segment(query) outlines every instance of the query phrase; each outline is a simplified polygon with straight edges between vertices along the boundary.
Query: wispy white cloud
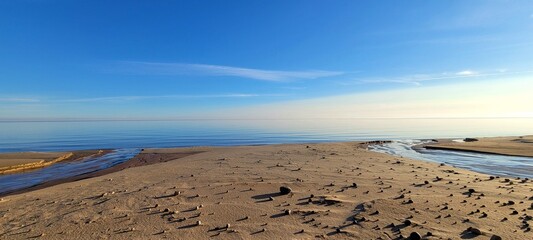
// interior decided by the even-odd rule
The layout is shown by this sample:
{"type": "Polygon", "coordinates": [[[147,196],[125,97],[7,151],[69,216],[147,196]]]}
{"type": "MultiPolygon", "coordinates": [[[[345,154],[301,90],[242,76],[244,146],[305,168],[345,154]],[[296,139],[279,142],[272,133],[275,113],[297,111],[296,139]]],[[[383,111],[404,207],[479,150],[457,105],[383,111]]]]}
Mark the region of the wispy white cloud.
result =
{"type": "Polygon", "coordinates": [[[303,90],[308,88],[304,86],[288,86],[286,87],[281,87],[282,89],[291,90],[303,90]]]}
{"type": "Polygon", "coordinates": [[[301,71],[291,71],[269,70],[216,65],[200,64],[178,63],[143,62],[130,61],[120,61],[116,66],[119,71],[135,74],[164,75],[189,75],[212,76],[230,76],[244,78],[267,81],[275,81],[279,82],[286,81],[308,79],[314,79],[326,77],[338,76],[344,74],[344,72],[338,71],[311,70],[301,71]]]}
{"type": "Polygon", "coordinates": [[[20,103],[28,103],[37,102],[41,101],[39,99],[27,98],[22,98],[0,97],[0,102],[20,103]]]}
{"type": "Polygon", "coordinates": [[[137,101],[155,99],[196,99],[219,98],[241,98],[264,97],[269,97],[284,96],[280,94],[259,94],[237,93],[233,93],[231,94],[222,94],[200,95],[155,95],[123,96],[113,96],[103,97],[87,98],[65,99],[61,99],[53,100],[53,102],[64,103],[72,103],[95,102],[118,102],[137,101]]]}
{"type": "Polygon", "coordinates": [[[418,39],[405,42],[405,44],[428,44],[449,45],[457,45],[470,44],[491,43],[500,42],[505,40],[502,36],[494,35],[466,35],[464,36],[442,37],[435,37],[418,39]]]}
{"type": "Polygon", "coordinates": [[[531,4],[518,3],[516,4],[511,1],[483,1],[483,4],[476,3],[475,1],[461,1],[461,4],[450,8],[446,14],[437,15],[431,19],[428,20],[428,24],[434,29],[441,30],[453,30],[484,27],[483,28],[499,26],[499,25],[513,23],[513,25],[522,24],[514,21],[520,20],[529,14],[531,14],[531,4]]]}
{"type": "Polygon", "coordinates": [[[468,76],[477,75],[478,73],[474,71],[468,70],[462,70],[464,71],[457,72],[456,75],[459,76],[468,76]]]}
{"type": "Polygon", "coordinates": [[[45,98],[41,99],[33,98],[0,98],[0,103],[12,103],[29,104],[46,103],[50,104],[57,103],[73,103],[96,102],[120,102],[139,101],[146,100],[169,99],[205,99],[228,98],[246,98],[269,97],[281,97],[287,95],[279,94],[262,94],[240,93],[230,93],[228,94],[215,94],[193,95],[142,95],[114,96],[81,98],[45,98]]]}
{"type": "Polygon", "coordinates": [[[468,78],[486,77],[508,75],[513,75],[529,73],[533,73],[533,71],[522,71],[510,72],[505,69],[498,69],[494,70],[482,72],[471,70],[464,70],[453,73],[448,72],[432,74],[420,74],[408,75],[399,77],[377,78],[371,78],[357,79],[353,81],[340,83],[343,85],[366,84],[375,83],[394,83],[405,84],[420,85],[424,82],[430,81],[449,80],[468,78]]]}

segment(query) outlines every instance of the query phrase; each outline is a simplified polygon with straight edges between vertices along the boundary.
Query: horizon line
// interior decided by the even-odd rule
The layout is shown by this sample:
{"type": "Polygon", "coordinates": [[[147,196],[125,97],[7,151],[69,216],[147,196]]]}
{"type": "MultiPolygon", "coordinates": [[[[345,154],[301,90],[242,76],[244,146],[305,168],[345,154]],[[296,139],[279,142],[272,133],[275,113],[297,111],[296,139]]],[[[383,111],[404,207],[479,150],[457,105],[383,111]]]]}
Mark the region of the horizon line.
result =
{"type": "Polygon", "coordinates": [[[313,117],[309,118],[10,118],[0,119],[0,123],[15,122],[107,122],[130,121],[181,121],[215,121],[219,120],[221,121],[225,120],[236,121],[250,121],[267,120],[272,121],[295,120],[347,120],[352,119],[356,120],[373,119],[385,119],[392,120],[407,119],[414,120],[421,119],[419,120],[428,119],[499,119],[533,119],[533,117],[328,117],[313,117]]]}

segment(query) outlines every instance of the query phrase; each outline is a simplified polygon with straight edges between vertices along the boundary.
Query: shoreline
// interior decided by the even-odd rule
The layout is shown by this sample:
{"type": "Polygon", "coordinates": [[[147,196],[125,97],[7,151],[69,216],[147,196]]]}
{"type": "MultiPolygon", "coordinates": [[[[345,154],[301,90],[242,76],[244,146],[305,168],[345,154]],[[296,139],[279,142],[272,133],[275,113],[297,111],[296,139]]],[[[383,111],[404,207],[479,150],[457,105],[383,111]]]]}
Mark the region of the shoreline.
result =
{"type": "Polygon", "coordinates": [[[0,176],[3,175],[21,173],[41,169],[60,162],[68,162],[77,161],[87,157],[96,157],[104,155],[112,151],[110,150],[75,150],[77,151],[63,152],[24,152],[4,153],[0,153],[0,160],[2,164],[0,167],[0,176]]]}
{"type": "Polygon", "coordinates": [[[476,150],[464,149],[451,147],[439,146],[426,145],[422,147],[430,150],[440,150],[454,152],[465,152],[476,153],[501,156],[521,157],[526,157],[533,158],[532,156],[528,156],[512,154],[497,153],[488,151],[476,150]]]}
{"type": "MultiPolygon", "coordinates": [[[[121,171],[128,168],[144,166],[176,160],[194,154],[201,153],[201,151],[194,151],[185,151],[181,153],[163,154],[153,155],[155,154],[145,153],[143,151],[132,158],[124,162],[108,168],[87,173],[70,177],[55,180],[46,182],[33,186],[26,188],[4,193],[0,193],[0,197],[4,197],[12,195],[20,194],[42,189],[61,184],[107,175],[116,172],[121,171]]],[[[109,152],[112,150],[106,150],[109,152]]]]}
{"type": "Polygon", "coordinates": [[[428,149],[456,151],[469,152],[507,156],[528,157],[533,157],[533,135],[526,135],[524,136],[494,137],[476,138],[477,141],[471,142],[454,142],[453,139],[437,139],[437,142],[428,143],[419,145],[420,147],[428,149]]]}
{"type": "MultiPolygon", "coordinates": [[[[171,161],[207,151],[213,148],[221,148],[213,146],[199,146],[195,147],[157,148],[143,149],[138,155],[124,162],[108,168],[70,177],[50,181],[26,188],[4,193],[0,193],[0,197],[24,193],[65,183],[77,181],[90,178],[102,176],[129,168],[138,167],[171,161]]],[[[474,148],[466,148],[460,143],[452,142],[453,138],[437,139],[432,142],[413,146],[414,150],[422,149],[452,151],[467,152],[507,156],[533,157],[533,153],[529,156],[501,153],[502,149],[496,149],[491,151],[477,150],[474,148]],[[454,143],[459,146],[446,146],[445,144],[454,143]]],[[[88,156],[105,155],[113,150],[99,150],[95,153],[96,150],[76,150],[78,151],[67,152],[41,153],[44,154],[72,154],[67,158],[60,161],[75,161],[88,156]]],[[[356,141],[351,143],[358,144],[358,148],[366,149],[370,145],[391,143],[391,140],[373,140],[371,141],[356,141]]],[[[488,139],[497,139],[500,141],[503,139],[510,139],[525,138],[526,143],[533,145],[533,135],[525,135],[527,136],[509,137],[492,137],[480,138],[482,141],[488,139]]],[[[276,145],[288,145],[286,144],[269,144],[265,145],[226,146],[226,148],[237,147],[250,147],[276,145]]],[[[32,154],[34,152],[20,152],[18,153],[1,153],[0,155],[32,154]]],[[[14,173],[22,173],[26,171],[37,170],[45,166],[28,169],[22,169],[14,173]]],[[[344,142],[329,142],[332,143],[346,143],[344,142]]],[[[53,159],[52,163],[59,162],[53,159]]],[[[3,173],[7,175],[13,173],[3,173]]],[[[328,144],[326,143],[318,143],[319,144],[328,144]]],[[[310,144],[318,144],[316,143],[309,143],[310,144]]],[[[59,158],[64,158],[63,155],[59,158]]]]}
{"type": "Polygon", "coordinates": [[[527,239],[531,232],[526,224],[533,211],[533,197],[530,191],[533,181],[524,179],[503,179],[441,164],[392,156],[362,149],[360,141],[312,144],[286,144],[254,146],[177,148],[171,149],[145,149],[136,160],[140,165],[103,175],[4,197],[0,201],[0,238],[13,239],[40,237],[44,239],[71,238],[84,235],[94,238],[132,239],[161,238],[204,239],[208,238],[233,239],[327,238],[340,239],[395,239],[417,234],[423,238],[472,238],[480,234],[484,240],[496,235],[506,239],[527,239]],[[280,187],[290,187],[290,194],[280,194],[280,187]],[[142,165],[151,161],[158,164],[142,165]]]}

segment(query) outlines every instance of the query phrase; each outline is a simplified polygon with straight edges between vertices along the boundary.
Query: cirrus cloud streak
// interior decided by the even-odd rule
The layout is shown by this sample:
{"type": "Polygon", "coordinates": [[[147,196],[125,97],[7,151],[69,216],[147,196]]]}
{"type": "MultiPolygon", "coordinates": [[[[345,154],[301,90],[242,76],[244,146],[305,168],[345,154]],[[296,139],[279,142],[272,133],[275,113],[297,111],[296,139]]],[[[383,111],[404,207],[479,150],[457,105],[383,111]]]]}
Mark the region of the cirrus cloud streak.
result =
{"type": "Polygon", "coordinates": [[[209,76],[227,76],[267,81],[281,82],[297,80],[306,80],[343,75],[345,72],[337,71],[311,70],[299,71],[264,70],[260,69],[217,65],[201,64],[179,63],[144,62],[132,61],[121,61],[116,63],[116,69],[120,72],[132,74],[155,75],[186,75],[209,76]]]}

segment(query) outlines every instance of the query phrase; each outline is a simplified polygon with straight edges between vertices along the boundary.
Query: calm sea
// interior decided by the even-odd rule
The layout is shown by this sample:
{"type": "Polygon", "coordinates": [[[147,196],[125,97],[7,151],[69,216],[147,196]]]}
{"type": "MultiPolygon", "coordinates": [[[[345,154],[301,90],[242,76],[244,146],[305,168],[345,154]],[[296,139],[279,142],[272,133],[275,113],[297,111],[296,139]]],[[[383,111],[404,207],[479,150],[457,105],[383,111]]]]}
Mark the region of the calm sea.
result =
{"type": "Polygon", "coordinates": [[[504,136],[533,134],[533,118],[516,118],[512,119],[324,119],[302,120],[201,120],[179,121],[74,121],[52,122],[0,122],[0,152],[37,151],[59,151],[79,149],[105,149],[151,147],[173,147],[207,145],[248,145],[282,143],[314,142],[389,139],[403,139],[454,138],[492,136],[504,136]]]}

